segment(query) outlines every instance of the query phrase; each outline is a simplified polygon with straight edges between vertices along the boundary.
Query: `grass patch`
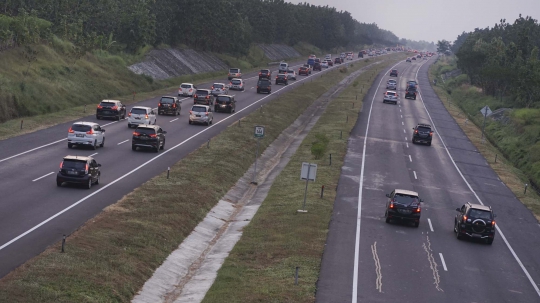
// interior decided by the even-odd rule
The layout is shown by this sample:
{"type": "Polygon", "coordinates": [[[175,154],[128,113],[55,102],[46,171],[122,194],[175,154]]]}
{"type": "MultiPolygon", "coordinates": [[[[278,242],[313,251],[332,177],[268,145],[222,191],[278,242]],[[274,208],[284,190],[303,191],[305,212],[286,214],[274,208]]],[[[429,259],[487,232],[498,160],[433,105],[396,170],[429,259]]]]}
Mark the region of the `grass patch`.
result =
{"type": "MultiPolygon", "coordinates": [[[[355,124],[362,106],[362,102],[355,99],[363,100],[366,91],[363,87],[370,87],[374,79],[373,74],[404,58],[397,56],[388,59],[387,64],[376,65],[356,78],[358,85],[351,85],[330,102],[325,112],[304,140],[288,164],[276,179],[265,200],[249,225],[245,228],[241,239],[234,248],[218,273],[216,280],[204,299],[205,303],[222,302],[225,297],[227,302],[314,302],[316,285],[320,270],[321,257],[323,252],[336,193],[336,189],[347,148],[347,137],[355,124]],[[307,161],[318,164],[317,181],[309,184],[306,207],[309,213],[299,214],[296,211],[302,207],[305,182],[298,180],[300,164],[307,161]],[[327,141],[327,149],[322,157],[312,154],[312,142],[327,141]],[[300,267],[299,285],[294,285],[294,274],[296,265],[300,267]],[[320,190],[324,184],[325,188],[324,198],[320,199],[320,190]],[[329,166],[328,154],[332,154],[332,166],[329,166]],[[343,137],[339,138],[342,131],[343,137]]],[[[355,65],[368,65],[363,62],[355,65]]]]}
{"type": "Polygon", "coordinates": [[[0,280],[0,302],[129,302],[154,271],[194,228],[248,169],[254,160],[254,152],[257,143],[252,134],[254,125],[265,125],[265,138],[260,141],[262,151],[317,98],[346,76],[335,71],[298,87],[294,90],[280,95],[277,99],[244,118],[240,126],[234,124],[212,139],[212,148],[199,148],[177,163],[171,166],[170,179],[166,179],[166,172],[154,177],[94,218],[85,223],[78,231],[68,237],[65,254],[60,253],[60,243],[55,244],[0,280]]]}
{"type": "MultiPolygon", "coordinates": [[[[524,195],[524,184],[529,184],[532,179],[536,184],[540,184],[540,144],[535,143],[540,139],[540,109],[515,109],[510,116],[511,121],[507,125],[488,119],[486,121],[486,135],[488,139],[482,144],[481,137],[481,130],[483,119],[480,109],[487,104],[493,111],[504,106],[503,100],[484,95],[479,89],[462,83],[458,85],[451,84],[460,81],[462,75],[446,82],[446,86],[438,80],[438,85],[433,87],[435,91],[448,111],[499,177],[521,202],[532,211],[536,218],[540,221],[540,197],[535,191],[530,189],[524,195]]],[[[430,67],[430,83],[443,72],[453,69],[448,67],[454,65],[454,58],[443,59],[430,67]]]]}

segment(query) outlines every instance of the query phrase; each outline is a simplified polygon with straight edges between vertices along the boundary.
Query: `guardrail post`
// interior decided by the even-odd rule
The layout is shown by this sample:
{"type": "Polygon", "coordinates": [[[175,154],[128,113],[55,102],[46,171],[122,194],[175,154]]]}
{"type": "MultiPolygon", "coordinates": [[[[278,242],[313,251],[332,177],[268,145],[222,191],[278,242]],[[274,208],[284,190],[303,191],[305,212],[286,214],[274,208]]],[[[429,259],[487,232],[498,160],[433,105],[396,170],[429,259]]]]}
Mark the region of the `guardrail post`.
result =
{"type": "Polygon", "coordinates": [[[322,185],[321,190],[321,194],[320,198],[322,199],[323,198],[324,190],[324,185],[322,185]]]}
{"type": "Polygon", "coordinates": [[[87,105],[85,103],[84,108],[84,113],[86,113],[86,107],[87,105]]]}
{"type": "Polygon", "coordinates": [[[207,148],[209,148],[210,143],[210,139],[208,139],[207,144],[207,148]]]}
{"type": "Polygon", "coordinates": [[[169,179],[170,171],[170,167],[168,167],[167,172],[167,179],[169,179]]]}
{"type": "Polygon", "coordinates": [[[497,163],[497,158],[498,154],[496,154],[495,159],[495,163],[497,163]]]}
{"type": "Polygon", "coordinates": [[[295,277],[295,285],[298,285],[298,278],[299,268],[300,267],[296,266],[295,277]]]}
{"type": "Polygon", "coordinates": [[[65,251],[65,245],[66,239],[66,235],[64,234],[63,236],[61,248],[61,252],[64,253],[65,251]]]}
{"type": "Polygon", "coordinates": [[[21,120],[20,128],[22,131],[23,127],[23,120],[21,120]]]}
{"type": "Polygon", "coordinates": [[[525,184],[524,193],[525,194],[526,194],[528,185],[529,184],[525,184]]]}

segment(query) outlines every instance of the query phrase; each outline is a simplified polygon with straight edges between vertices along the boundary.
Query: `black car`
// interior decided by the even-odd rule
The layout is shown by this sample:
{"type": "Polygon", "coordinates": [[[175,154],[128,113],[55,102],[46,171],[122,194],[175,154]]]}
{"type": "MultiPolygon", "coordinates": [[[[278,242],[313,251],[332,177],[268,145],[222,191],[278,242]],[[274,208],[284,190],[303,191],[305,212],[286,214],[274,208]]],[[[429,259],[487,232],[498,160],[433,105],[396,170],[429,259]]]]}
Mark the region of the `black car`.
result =
{"type": "Polygon", "coordinates": [[[457,214],[454,221],[454,231],[458,239],[461,239],[465,237],[476,239],[485,240],[487,244],[492,244],[495,236],[495,219],[496,215],[492,212],[492,207],[478,204],[472,204],[468,202],[460,208],[456,208],[457,214]]]}
{"type": "Polygon", "coordinates": [[[260,93],[265,92],[269,94],[271,93],[271,81],[267,79],[260,79],[257,84],[257,93],[260,93]]]}
{"type": "Polygon", "coordinates": [[[429,146],[431,146],[433,135],[433,131],[431,130],[431,126],[427,124],[418,124],[417,126],[413,128],[414,132],[413,131],[412,142],[413,144],[420,143],[426,144],[429,146]]]}
{"type": "Polygon", "coordinates": [[[162,130],[159,126],[155,125],[150,125],[145,124],[141,125],[138,125],[137,129],[133,132],[132,143],[132,150],[135,151],[138,147],[145,148],[149,148],[155,151],[155,152],[159,152],[160,149],[163,150],[165,145],[165,135],[167,132],[162,130]]]}
{"type": "Polygon", "coordinates": [[[259,73],[259,79],[263,79],[263,78],[267,79],[271,79],[271,70],[267,69],[262,69],[259,73]]]}
{"type": "Polygon", "coordinates": [[[390,76],[397,77],[398,75],[398,70],[396,69],[392,69],[390,73],[390,76]]]}
{"type": "Polygon", "coordinates": [[[214,112],[226,112],[230,113],[235,112],[236,106],[236,102],[234,96],[228,95],[220,95],[216,98],[214,108],[214,112]]]}
{"type": "Polygon", "coordinates": [[[197,89],[194,95],[194,104],[200,104],[212,106],[214,104],[215,96],[212,95],[211,90],[205,89],[197,89]]]}
{"type": "Polygon", "coordinates": [[[113,118],[117,120],[125,119],[126,113],[126,107],[120,101],[116,100],[103,100],[97,107],[96,114],[96,118],[99,120],[103,118],[113,118]]]}
{"type": "Polygon", "coordinates": [[[363,57],[363,52],[359,52],[358,54],[358,58],[363,58],[364,56],[363,57]]]}
{"type": "Polygon", "coordinates": [[[320,63],[318,62],[316,62],[313,67],[314,72],[316,70],[321,71],[322,69],[322,67],[320,63]]]}
{"type": "Polygon", "coordinates": [[[87,188],[90,189],[93,184],[99,184],[101,164],[98,164],[92,157],[86,156],[73,156],[69,155],[65,157],[60,165],[60,169],[57,175],[56,182],[58,187],[62,186],[63,183],[82,184],[87,188]]]}
{"type": "Polygon", "coordinates": [[[278,74],[275,79],[275,85],[282,84],[288,85],[288,78],[286,74],[278,74]]]}
{"type": "Polygon", "coordinates": [[[180,115],[181,111],[181,102],[177,97],[169,96],[162,96],[160,100],[158,106],[158,115],[166,114],[179,115],[180,115]]]}
{"type": "Polygon", "coordinates": [[[341,64],[342,63],[342,59],[338,57],[337,56],[334,60],[334,63],[337,64],[341,64]]]}
{"type": "Polygon", "coordinates": [[[415,227],[419,227],[419,222],[421,215],[421,207],[420,203],[424,201],[418,197],[418,193],[412,191],[406,190],[396,189],[390,193],[385,196],[389,198],[386,206],[385,219],[386,223],[390,223],[391,220],[397,220],[409,222],[413,222],[415,227]]]}
{"type": "Polygon", "coordinates": [[[405,97],[407,99],[411,99],[416,100],[417,92],[416,86],[410,85],[409,85],[406,90],[405,97]]]}

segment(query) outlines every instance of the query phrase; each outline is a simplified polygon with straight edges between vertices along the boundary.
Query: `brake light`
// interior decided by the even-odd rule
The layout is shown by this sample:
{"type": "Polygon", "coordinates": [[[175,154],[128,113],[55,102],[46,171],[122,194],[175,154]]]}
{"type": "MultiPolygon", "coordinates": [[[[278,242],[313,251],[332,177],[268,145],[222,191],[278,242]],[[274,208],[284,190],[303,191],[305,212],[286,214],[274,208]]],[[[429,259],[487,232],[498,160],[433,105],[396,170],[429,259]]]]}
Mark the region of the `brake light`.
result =
{"type": "Polygon", "coordinates": [[[196,95],[195,93],[194,98],[197,98],[197,94],[196,95]]]}
{"type": "Polygon", "coordinates": [[[89,135],[94,134],[93,129],[90,130],[85,133],[87,134],[91,134],[89,135]]]}
{"type": "Polygon", "coordinates": [[[156,138],[158,136],[155,134],[150,134],[149,136],[152,138],[156,138]]]}
{"type": "Polygon", "coordinates": [[[206,96],[206,99],[210,99],[210,96],[206,96]]]}
{"type": "Polygon", "coordinates": [[[263,74],[261,73],[263,72],[259,72],[259,75],[263,74]]]}
{"type": "Polygon", "coordinates": [[[174,103],[172,107],[175,108],[176,108],[176,104],[174,103]]]}
{"type": "Polygon", "coordinates": [[[211,89],[214,89],[214,86],[212,86],[211,89]]]}
{"type": "Polygon", "coordinates": [[[414,130],[416,131],[413,133],[418,134],[418,130],[414,130]]]}
{"type": "Polygon", "coordinates": [[[74,133],[74,132],[71,127],[70,127],[68,131],[70,133],[74,133]]]}
{"type": "Polygon", "coordinates": [[[189,89],[189,92],[193,91],[193,89],[189,89]]]}
{"type": "Polygon", "coordinates": [[[89,168],[88,164],[86,164],[85,169],[85,174],[88,174],[88,170],[89,168]]]}
{"type": "Polygon", "coordinates": [[[392,200],[390,203],[390,207],[389,205],[390,208],[394,208],[394,204],[392,200]]]}
{"type": "Polygon", "coordinates": [[[430,132],[430,136],[433,136],[433,132],[430,132]]]}
{"type": "Polygon", "coordinates": [[[60,169],[62,169],[63,165],[63,161],[61,161],[60,165],[60,169]]]}
{"type": "Polygon", "coordinates": [[[128,115],[128,117],[131,117],[132,115],[131,111],[128,115]]]}
{"type": "Polygon", "coordinates": [[[278,76],[276,76],[276,79],[278,79],[278,76]]]}
{"type": "Polygon", "coordinates": [[[145,116],[145,119],[148,119],[149,117],[147,113],[145,116]]]}
{"type": "Polygon", "coordinates": [[[466,221],[467,220],[467,216],[463,216],[463,221],[466,221]]]}
{"type": "Polygon", "coordinates": [[[133,131],[133,136],[140,136],[140,133],[139,133],[135,131],[134,133],[133,131]]]}
{"type": "Polygon", "coordinates": [[[162,105],[162,103],[160,101],[158,104],[158,107],[161,107],[162,105]]]}
{"type": "Polygon", "coordinates": [[[493,219],[492,223],[492,227],[496,226],[495,225],[495,221],[493,219]]]}
{"type": "Polygon", "coordinates": [[[100,104],[96,107],[99,109],[102,109],[102,106],[100,104]]]}
{"type": "Polygon", "coordinates": [[[190,115],[192,115],[194,113],[191,111],[189,111],[190,115]]]}
{"type": "Polygon", "coordinates": [[[117,110],[118,109],[118,105],[117,107],[116,105],[111,108],[113,110],[117,110]]]}
{"type": "Polygon", "coordinates": [[[209,113],[208,112],[204,113],[206,114],[207,117],[209,113]]]}
{"type": "Polygon", "coordinates": [[[421,212],[421,208],[419,205],[418,208],[416,210],[417,213],[421,212]]]}

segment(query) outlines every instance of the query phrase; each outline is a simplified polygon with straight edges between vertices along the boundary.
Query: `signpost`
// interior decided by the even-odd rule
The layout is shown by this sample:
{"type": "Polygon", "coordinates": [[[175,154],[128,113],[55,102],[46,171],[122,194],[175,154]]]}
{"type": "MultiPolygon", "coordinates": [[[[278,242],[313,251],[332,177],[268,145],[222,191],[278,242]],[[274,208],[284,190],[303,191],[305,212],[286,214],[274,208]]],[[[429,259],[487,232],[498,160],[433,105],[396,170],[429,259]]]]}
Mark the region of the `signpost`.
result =
{"type": "Polygon", "coordinates": [[[257,138],[257,147],[255,163],[254,167],[254,171],[252,179],[251,184],[257,185],[259,184],[255,181],[256,179],[257,167],[257,163],[259,152],[260,143],[260,139],[264,137],[265,130],[264,126],[255,126],[254,131],[254,137],[257,138]]]}
{"type": "Polygon", "coordinates": [[[484,136],[484,131],[485,127],[486,117],[492,114],[492,112],[490,108],[487,105],[480,110],[480,111],[484,116],[484,118],[482,130],[482,135],[481,139],[483,140],[484,136]]]}
{"type": "Polygon", "coordinates": [[[310,181],[315,181],[317,169],[317,164],[316,164],[304,162],[303,161],[301,171],[301,175],[300,179],[302,180],[306,180],[305,192],[304,197],[303,206],[301,210],[298,210],[298,212],[303,213],[307,213],[307,210],[305,210],[306,199],[307,195],[308,183],[310,181]]]}

